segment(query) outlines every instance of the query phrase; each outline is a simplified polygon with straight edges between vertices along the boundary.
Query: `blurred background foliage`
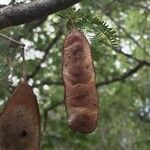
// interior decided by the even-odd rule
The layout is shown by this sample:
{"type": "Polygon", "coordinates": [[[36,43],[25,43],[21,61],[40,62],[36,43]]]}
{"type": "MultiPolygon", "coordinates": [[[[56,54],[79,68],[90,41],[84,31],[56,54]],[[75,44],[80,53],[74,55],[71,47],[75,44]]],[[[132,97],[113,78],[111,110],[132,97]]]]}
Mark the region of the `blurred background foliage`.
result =
{"type": "MultiPolygon", "coordinates": [[[[19,26],[11,27],[2,30],[1,33],[25,44],[26,61],[28,70],[28,78],[29,82],[33,87],[38,100],[41,116],[41,150],[149,150],[150,146],[150,57],[150,0],[91,0],[84,0],[73,7],[33,22],[19,26]],[[65,36],[68,32],[67,25],[69,20],[73,21],[74,25],[83,31],[91,43],[93,59],[95,67],[97,83],[97,87],[99,94],[100,117],[97,129],[92,133],[88,135],[77,134],[70,130],[67,124],[67,118],[63,101],[64,97],[64,90],[62,85],[61,70],[61,55],[65,36]]],[[[21,50],[18,46],[1,37],[0,38],[0,110],[2,110],[9,97],[22,78],[22,67],[20,54],[21,50]]],[[[15,3],[20,2],[16,0],[15,3]]]]}

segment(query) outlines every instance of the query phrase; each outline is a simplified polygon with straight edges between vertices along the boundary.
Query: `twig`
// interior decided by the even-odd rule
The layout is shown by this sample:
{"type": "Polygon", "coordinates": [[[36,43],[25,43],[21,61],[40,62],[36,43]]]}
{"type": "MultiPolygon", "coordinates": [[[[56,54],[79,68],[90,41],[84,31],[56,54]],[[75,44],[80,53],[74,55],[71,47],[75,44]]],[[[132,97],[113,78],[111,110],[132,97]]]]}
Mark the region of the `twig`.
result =
{"type": "Polygon", "coordinates": [[[23,78],[25,82],[27,79],[27,72],[26,68],[25,55],[24,50],[25,44],[24,44],[21,42],[15,40],[1,33],[0,32],[0,36],[4,38],[10,42],[11,42],[19,46],[20,46],[20,47],[22,51],[21,50],[22,62],[22,66],[23,78]]]}
{"type": "Polygon", "coordinates": [[[108,17],[121,29],[122,29],[125,34],[137,45],[140,49],[144,50],[144,48],[133,38],[134,37],[130,35],[126,30],[126,29],[119,24],[117,24],[119,23],[110,16],[108,17]]]}
{"type": "Polygon", "coordinates": [[[143,5],[138,2],[134,1],[133,2],[131,1],[132,2],[128,1],[116,1],[122,4],[123,3],[124,3],[132,7],[135,7],[139,8],[147,10],[145,11],[150,11],[149,7],[147,7],[143,5]]]}
{"type": "Polygon", "coordinates": [[[117,21],[112,18],[114,17],[112,17],[106,13],[105,13],[104,9],[100,6],[100,2],[99,4],[96,0],[92,0],[102,11],[104,14],[110,18],[110,20],[112,20],[116,25],[117,26],[124,31],[125,34],[135,43],[138,47],[144,51],[146,50],[132,37],[126,30],[126,29],[119,24],[118,23],[117,21]]]}
{"type": "MultiPolygon", "coordinates": [[[[117,77],[113,78],[112,79],[99,82],[96,84],[96,87],[107,85],[115,82],[122,81],[126,79],[131,76],[131,75],[135,73],[143,67],[147,65],[145,62],[139,62],[138,65],[131,69],[130,69],[121,75],[117,77]]],[[[48,79],[50,78],[46,79],[40,82],[42,83],[38,84],[34,84],[33,87],[37,87],[42,86],[46,84],[51,85],[55,85],[62,86],[63,84],[63,82],[57,81],[51,81],[48,79]]]]}
{"type": "Polygon", "coordinates": [[[41,67],[41,64],[45,61],[50,50],[57,41],[58,41],[62,34],[62,29],[60,29],[57,34],[55,38],[53,40],[48,46],[45,50],[45,53],[43,57],[36,67],[35,68],[33,72],[29,75],[28,75],[27,79],[32,78],[38,73],[41,67]]]}
{"type": "Polygon", "coordinates": [[[130,76],[135,73],[139,70],[144,66],[145,66],[145,64],[141,62],[142,63],[138,63],[138,65],[134,67],[134,68],[127,71],[121,75],[117,77],[113,78],[109,80],[98,82],[96,85],[97,87],[110,84],[114,82],[122,81],[129,77],[130,76]]]}
{"type": "Polygon", "coordinates": [[[40,19],[31,23],[29,23],[25,24],[25,26],[29,32],[32,32],[32,29],[37,28],[35,27],[39,26],[44,23],[44,22],[47,18],[48,17],[44,17],[40,19]]]}
{"type": "Polygon", "coordinates": [[[20,46],[23,47],[26,45],[21,42],[15,40],[10,37],[7,36],[1,33],[0,32],[0,36],[4,38],[10,42],[11,42],[20,46]]]}
{"type": "Polygon", "coordinates": [[[131,6],[136,7],[143,9],[144,9],[149,12],[150,12],[150,11],[149,7],[144,6],[137,3],[133,4],[131,4],[131,6]]]}
{"type": "Polygon", "coordinates": [[[118,48],[111,46],[113,45],[110,45],[103,41],[100,41],[101,43],[112,49],[117,53],[119,53],[123,55],[136,61],[140,63],[141,62],[143,62],[145,65],[150,66],[150,62],[143,60],[137,58],[132,55],[125,53],[120,49],[122,48],[118,48]]]}
{"type": "Polygon", "coordinates": [[[27,71],[25,57],[25,52],[24,48],[22,48],[22,52],[21,53],[23,61],[22,59],[22,64],[23,78],[25,82],[27,79],[27,71]]]}

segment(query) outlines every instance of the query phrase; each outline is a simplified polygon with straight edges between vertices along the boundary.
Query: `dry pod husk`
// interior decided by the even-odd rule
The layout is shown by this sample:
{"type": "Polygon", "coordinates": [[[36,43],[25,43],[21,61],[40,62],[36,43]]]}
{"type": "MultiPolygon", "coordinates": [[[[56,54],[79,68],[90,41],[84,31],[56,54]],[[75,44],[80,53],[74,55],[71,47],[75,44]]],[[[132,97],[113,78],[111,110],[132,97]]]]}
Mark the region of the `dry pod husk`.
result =
{"type": "Polygon", "coordinates": [[[37,102],[36,97],[33,92],[32,88],[28,85],[27,81],[23,81],[17,88],[13,94],[8,101],[3,111],[0,115],[0,150],[39,150],[39,144],[40,126],[39,111],[37,102]]]}
{"type": "Polygon", "coordinates": [[[93,64],[92,59],[90,44],[89,43],[85,36],[81,32],[76,29],[73,28],[66,38],[64,44],[62,60],[62,74],[64,83],[65,91],[65,104],[68,117],[68,121],[69,125],[74,131],[82,133],[90,133],[95,130],[98,120],[98,112],[99,114],[98,105],[98,95],[95,84],[95,73],[93,64]]]}

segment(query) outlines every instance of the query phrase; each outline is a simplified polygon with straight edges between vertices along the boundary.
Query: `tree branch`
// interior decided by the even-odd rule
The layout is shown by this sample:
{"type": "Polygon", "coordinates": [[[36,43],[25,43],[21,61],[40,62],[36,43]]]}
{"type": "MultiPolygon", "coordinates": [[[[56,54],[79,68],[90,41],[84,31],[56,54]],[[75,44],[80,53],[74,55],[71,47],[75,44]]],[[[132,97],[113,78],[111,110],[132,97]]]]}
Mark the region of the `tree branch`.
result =
{"type": "Polygon", "coordinates": [[[134,37],[131,35],[129,35],[131,34],[127,32],[125,28],[120,25],[114,18],[107,14],[103,8],[101,7],[100,2],[99,4],[96,0],[92,0],[101,10],[104,14],[110,18],[110,20],[114,22],[118,28],[120,28],[127,36],[129,38],[138,46],[141,50],[146,51],[143,46],[138,43],[138,41],[136,41],[134,37]]]}
{"type": "Polygon", "coordinates": [[[127,71],[120,76],[118,77],[112,78],[112,79],[100,82],[97,83],[96,86],[97,87],[110,84],[114,82],[122,81],[129,77],[130,76],[135,73],[139,70],[144,66],[147,65],[145,63],[141,62],[142,63],[138,63],[138,65],[134,67],[134,68],[127,71]]]}
{"type": "Polygon", "coordinates": [[[39,26],[45,22],[47,18],[47,17],[48,16],[44,17],[38,20],[34,21],[30,23],[25,24],[25,28],[30,32],[32,32],[32,30],[38,26],[39,26]]]}
{"type": "Polygon", "coordinates": [[[130,4],[131,6],[136,7],[143,9],[144,9],[149,12],[150,12],[150,11],[149,7],[144,6],[137,3],[133,4],[130,4]]]}
{"type": "Polygon", "coordinates": [[[143,6],[145,5],[140,4],[140,2],[132,1],[116,1],[122,4],[123,3],[128,5],[128,6],[140,8],[145,10],[149,12],[150,11],[149,7],[143,6]]]}
{"type": "Polygon", "coordinates": [[[61,29],[60,29],[57,34],[55,38],[53,40],[48,46],[45,50],[45,53],[42,59],[41,60],[30,75],[28,75],[27,79],[32,78],[38,73],[41,67],[41,65],[45,60],[46,59],[48,54],[50,50],[57,41],[58,41],[62,34],[63,33],[61,29]]]}
{"type": "Polygon", "coordinates": [[[112,46],[113,45],[110,45],[103,41],[100,41],[101,43],[112,49],[117,53],[119,53],[123,55],[128,58],[135,60],[136,62],[143,63],[148,66],[150,66],[150,62],[148,61],[139,59],[130,54],[128,54],[122,51],[121,48],[117,48],[112,46]]]}
{"type": "Polygon", "coordinates": [[[65,9],[81,1],[82,0],[36,0],[29,3],[25,3],[21,4],[10,5],[0,8],[0,29],[7,28],[5,27],[13,26],[21,24],[30,22],[34,20],[36,20],[49,15],[65,9]]]}
{"type": "MultiPolygon", "coordinates": [[[[113,78],[109,80],[102,81],[97,83],[96,86],[97,88],[101,86],[107,85],[115,82],[122,81],[126,79],[130,76],[132,75],[141,69],[142,67],[147,66],[147,63],[145,62],[139,62],[138,65],[137,64],[134,68],[130,69],[121,75],[117,77],[113,78]]],[[[33,87],[37,87],[45,85],[45,84],[50,85],[54,85],[63,86],[63,82],[59,81],[51,81],[48,79],[50,78],[46,79],[42,81],[40,81],[42,82],[38,84],[34,84],[33,87]]]]}
{"type": "Polygon", "coordinates": [[[12,38],[7,36],[2,33],[0,33],[0,35],[3,39],[4,38],[10,42],[20,46],[20,47],[24,47],[26,45],[21,42],[14,39],[12,39],[12,38]]]}

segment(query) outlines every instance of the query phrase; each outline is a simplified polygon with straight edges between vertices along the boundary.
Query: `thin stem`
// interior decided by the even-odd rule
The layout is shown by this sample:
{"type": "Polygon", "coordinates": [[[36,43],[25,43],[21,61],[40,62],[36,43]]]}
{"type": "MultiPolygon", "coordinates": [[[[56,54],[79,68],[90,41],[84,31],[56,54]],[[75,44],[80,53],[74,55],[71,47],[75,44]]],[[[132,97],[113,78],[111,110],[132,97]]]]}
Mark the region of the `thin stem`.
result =
{"type": "Polygon", "coordinates": [[[49,52],[51,49],[57,42],[61,37],[63,33],[62,28],[59,28],[61,29],[57,32],[56,36],[52,41],[47,47],[44,51],[45,51],[45,53],[43,57],[39,63],[37,65],[31,74],[27,76],[27,79],[33,78],[40,70],[41,68],[41,64],[46,60],[47,56],[49,53],[49,52]]]}
{"type": "Polygon", "coordinates": [[[22,62],[22,67],[23,77],[24,81],[27,81],[27,71],[25,57],[25,51],[23,47],[22,49],[22,53],[21,51],[22,59],[23,59],[22,62]]]}
{"type": "Polygon", "coordinates": [[[22,59],[22,64],[23,78],[25,82],[27,79],[27,72],[25,58],[25,51],[24,50],[25,44],[24,44],[21,42],[15,40],[10,37],[7,36],[2,33],[0,33],[0,36],[5,39],[12,43],[13,43],[17,45],[21,48],[22,52],[21,50],[21,54],[23,61],[22,59]]]}
{"type": "Polygon", "coordinates": [[[25,46],[26,45],[21,42],[15,40],[10,37],[7,36],[2,33],[0,33],[0,36],[5,39],[8,40],[8,41],[18,45],[22,47],[23,47],[25,46]]]}

